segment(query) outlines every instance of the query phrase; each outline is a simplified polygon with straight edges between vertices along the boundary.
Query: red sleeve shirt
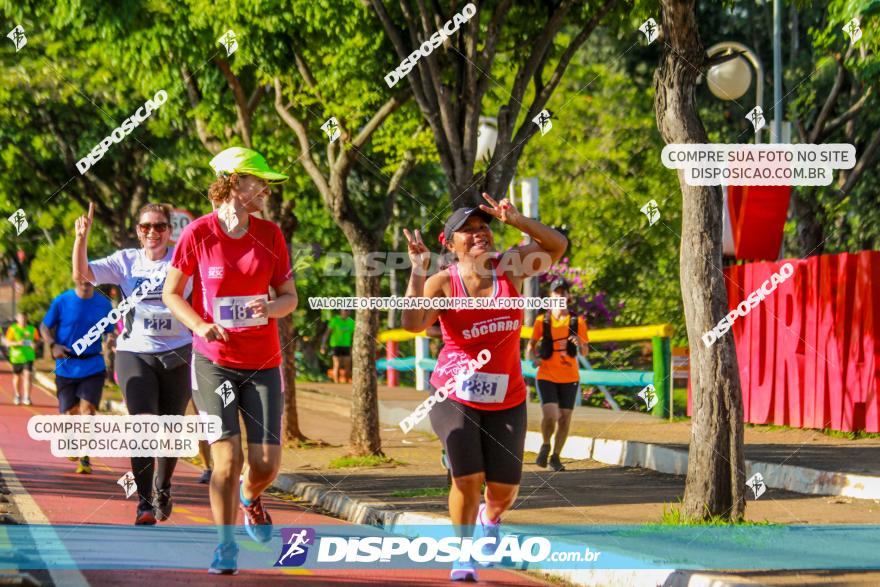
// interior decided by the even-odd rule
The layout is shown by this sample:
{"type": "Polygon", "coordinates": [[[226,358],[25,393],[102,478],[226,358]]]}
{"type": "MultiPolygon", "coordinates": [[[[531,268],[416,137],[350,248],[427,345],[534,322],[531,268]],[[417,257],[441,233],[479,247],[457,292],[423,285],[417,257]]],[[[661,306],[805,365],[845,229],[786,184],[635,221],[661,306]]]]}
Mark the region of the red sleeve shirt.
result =
{"type": "MultiPolygon", "coordinates": [[[[291,278],[290,260],[284,237],[279,227],[272,222],[251,216],[247,233],[240,238],[233,238],[224,233],[215,212],[199,218],[185,228],[175,247],[171,265],[193,279],[192,308],[207,322],[212,323],[215,297],[262,295],[269,293],[269,287],[277,288],[291,278]]],[[[232,328],[228,328],[229,340],[208,342],[197,335],[193,336],[194,350],[221,366],[239,369],[265,369],[279,367],[281,360],[280,345],[276,319],[270,319],[266,325],[232,328]]]]}

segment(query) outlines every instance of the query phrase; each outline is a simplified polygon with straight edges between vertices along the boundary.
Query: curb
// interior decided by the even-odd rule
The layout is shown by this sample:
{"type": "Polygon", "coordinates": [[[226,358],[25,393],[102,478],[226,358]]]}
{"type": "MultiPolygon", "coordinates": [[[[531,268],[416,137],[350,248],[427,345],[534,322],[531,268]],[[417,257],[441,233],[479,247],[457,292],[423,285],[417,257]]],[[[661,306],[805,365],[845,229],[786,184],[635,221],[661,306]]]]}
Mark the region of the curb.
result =
{"type": "MultiPolygon", "coordinates": [[[[880,477],[829,471],[823,471],[805,467],[746,460],[746,477],[750,477],[755,473],[761,473],[767,486],[804,494],[823,495],[837,495],[861,499],[880,499],[880,477]]],[[[577,436],[570,436],[560,456],[573,459],[590,459],[610,465],[647,468],[666,474],[683,475],[687,474],[688,458],[687,451],[650,443],[622,440],[614,440],[577,436]]],[[[543,441],[540,432],[528,431],[524,450],[538,452],[543,441]]]]}
{"type": "MultiPolygon", "coordinates": [[[[800,466],[771,463],[746,459],[745,463],[747,479],[755,473],[761,473],[767,486],[803,494],[814,495],[842,496],[860,499],[880,500],[880,477],[860,474],[821,470],[800,466]]],[[[664,474],[686,475],[688,466],[688,451],[653,443],[577,436],[569,436],[565,446],[560,456],[576,460],[591,459],[608,465],[647,468],[664,474]]],[[[382,424],[395,426],[413,411],[400,407],[391,407],[379,399],[379,419],[382,424]]],[[[524,450],[537,453],[542,443],[541,432],[528,431],[524,450]]],[[[412,430],[434,434],[427,417],[413,426],[412,430]]]]}
{"type": "MultiPolygon", "coordinates": [[[[812,468],[750,460],[746,460],[746,478],[760,472],[767,486],[803,494],[839,496],[871,500],[880,500],[880,477],[850,473],[817,470],[812,468]]],[[[688,451],[651,443],[577,436],[570,436],[560,456],[577,460],[591,459],[608,465],[647,468],[664,474],[687,475],[688,451]]],[[[379,400],[379,419],[382,424],[395,426],[412,411],[401,407],[391,407],[379,400]]],[[[542,443],[540,432],[530,431],[526,435],[525,451],[538,452],[542,443]]],[[[55,383],[43,372],[35,371],[35,380],[43,387],[55,391],[55,383]]],[[[126,414],[127,410],[123,402],[108,400],[106,405],[110,410],[126,414]]],[[[412,430],[434,434],[426,417],[414,426],[412,430]]]]}

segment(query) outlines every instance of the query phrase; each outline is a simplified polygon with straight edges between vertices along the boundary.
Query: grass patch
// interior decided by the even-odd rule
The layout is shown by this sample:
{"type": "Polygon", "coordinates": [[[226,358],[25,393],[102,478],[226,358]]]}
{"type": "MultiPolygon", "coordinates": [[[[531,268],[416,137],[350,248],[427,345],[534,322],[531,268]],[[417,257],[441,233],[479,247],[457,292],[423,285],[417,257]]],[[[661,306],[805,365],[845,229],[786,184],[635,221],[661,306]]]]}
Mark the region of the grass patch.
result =
{"type": "Polygon", "coordinates": [[[103,387],[102,398],[103,401],[111,400],[118,401],[124,401],[123,395],[119,386],[112,382],[106,381],[103,387]]]}
{"type": "Polygon", "coordinates": [[[386,456],[380,455],[370,455],[366,456],[345,456],[334,459],[329,462],[328,468],[332,469],[351,468],[360,468],[377,467],[387,465],[402,465],[403,463],[386,456]]]}
{"type": "Polygon", "coordinates": [[[673,388],[673,415],[679,414],[680,415],[686,417],[687,409],[687,388],[673,388]]]}
{"type": "Polygon", "coordinates": [[[880,439],[880,433],[871,433],[863,431],[858,431],[848,432],[829,429],[825,429],[821,432],[828,436],[838,438],[843,438],[851,440],[866,439],[880,439]]]}
{"type": "Polygon", "coordinates": [[[447,496],[449,493],[449,487],[435,487],[433,488],[425,488],[406,490],[400,490],[392,492],[390,496],[394,497],[408,498],[415,497],[432,497],[447,496]]]}
{"type": "Polygon", "coordinates": [[[655,524],[646,524],[647,527],[654,526],[773,526],[778,525],[766,520],[762,521],[741,520],[735,521],[716,515],[703,518],[689,519],[681,512],[681,501],[677,505],[665,504],[660,522],[655,524]]]}
{"type": "Polygon", "coordinates": [[[835,438],[841,438],[850,440],[869,439],[880,439],[880,433],[871,433],[863,431],[856,431],[850,432],[834,430],[829,428],[822,429],[796,428],[783,425],[768,424],[764,425],[750,424],[745,424],[746,427],[757,431],[764,432],[794,430],[803,430],[819,432],[827,436],[835,438]]]}

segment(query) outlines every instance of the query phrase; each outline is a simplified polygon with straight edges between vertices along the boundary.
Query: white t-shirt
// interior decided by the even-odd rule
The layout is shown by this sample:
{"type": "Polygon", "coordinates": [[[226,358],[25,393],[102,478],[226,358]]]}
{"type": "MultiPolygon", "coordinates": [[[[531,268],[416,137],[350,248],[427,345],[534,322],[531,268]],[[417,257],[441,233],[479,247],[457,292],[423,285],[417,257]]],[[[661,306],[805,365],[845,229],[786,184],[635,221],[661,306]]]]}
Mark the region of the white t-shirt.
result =
{"type": "MultiPolygon", "coordinates": [[[[169,247],[165,258],[155,261],[148,259],[143,249],[123,249],[107,257],[88,263],[98,284],[118,284],[124,297],[135,302],[122,319],[124,327],[117,341],[117,351],[156,353],[174,349],[192,343],[192,336],[189,330],[174,318],[161,299],[166,273],[173,255],[173,248],[169,247]],[[137,296],[132,296],[137,290],[137,296]]],[[[185,287],[184,297],[188,297],[192,289],[191,279],[185,287]]]]}

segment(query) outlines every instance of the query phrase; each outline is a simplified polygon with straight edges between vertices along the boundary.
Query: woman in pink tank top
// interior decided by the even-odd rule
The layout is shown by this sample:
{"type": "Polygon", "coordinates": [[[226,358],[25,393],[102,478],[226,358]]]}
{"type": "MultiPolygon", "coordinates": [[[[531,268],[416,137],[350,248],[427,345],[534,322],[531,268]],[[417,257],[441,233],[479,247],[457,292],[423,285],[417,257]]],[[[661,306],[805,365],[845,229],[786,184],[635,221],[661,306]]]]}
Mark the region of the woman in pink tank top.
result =
{"type": "MultiPolygon", "coordinates": [[[[494,556],[500,529],[500,516],[514,503],[520,485],[526,425],[526,388],[521,371],[520,334],[524,310],[503,298],[518,298],[523,279],[543,272],[564,254],[568,240],[559,232],[519,213],[507,199],[497,202],[487,194],[482,194],[489,205],[455,210],[446,222],[439,241],[457,259],[453,265],[427,279],[426,274],[431,255],[418,231],[403,230],[408,240],[412,269],[406,297],[449,298],[483,304],[494,297],[497,308],[437,309],[407,309],[402,312],[403,328],[418,333],[440,320],[444,344],[430,382],[438,400],[429,413],[432,426],[444,445],[454,479],[449,498],[450,517],[462,536],[468,526],[476,526],[477,533],[496,539],[494,546],[487,546],[478,560],[494,556]],[[531,243],[497,254],[489,223],[495,218],[531,236],[531,243]],[[481,504],[481,487],[486,482],[485,504],[481,504]]],[[[450,577],[454,580],[477,580],[473,562],[455,563],[450,577]]]]}

